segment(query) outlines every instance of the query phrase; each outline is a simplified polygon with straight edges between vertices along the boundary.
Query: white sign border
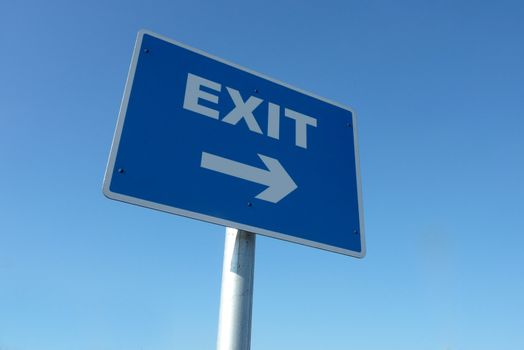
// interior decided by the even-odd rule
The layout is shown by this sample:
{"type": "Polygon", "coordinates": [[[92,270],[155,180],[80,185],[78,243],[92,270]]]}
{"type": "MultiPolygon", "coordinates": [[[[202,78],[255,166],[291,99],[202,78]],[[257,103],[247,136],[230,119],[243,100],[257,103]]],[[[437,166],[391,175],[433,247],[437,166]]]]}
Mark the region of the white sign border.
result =
{"type": "Polygon", "coordinates": [[[345,255],[362,258],[366,255],[363,206],[357,133],[357,122],[355,113],[351,108],[297,88],[254,71],[214,56],[201,50],[193,48],[143,28],[138,33],[130,66],[112,144],[103,184],[103,194],[108,198],[183,216],[238,229],[321,249],[345,255]],[[219,62],[233,67],[316,99],[349,111],[352,115],[352,124],[354,140],[359,218],[359,233],[361,240],[361,252],[354,251],[296,237],[227,220],[161,204],[137,198],[112,192],[110,186],[124,122],[143,38],[146,34],[204,56],[219,62]]]}

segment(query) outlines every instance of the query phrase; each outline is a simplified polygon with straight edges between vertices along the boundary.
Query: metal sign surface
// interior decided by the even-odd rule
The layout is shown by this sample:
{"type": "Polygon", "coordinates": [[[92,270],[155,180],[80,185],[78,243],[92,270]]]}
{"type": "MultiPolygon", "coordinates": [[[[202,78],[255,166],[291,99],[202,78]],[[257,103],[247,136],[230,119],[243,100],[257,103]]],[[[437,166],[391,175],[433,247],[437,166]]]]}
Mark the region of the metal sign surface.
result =
{"type": "Polygon", "coordinates": [[[306,92],[148,31],[141,31],[138,35],[104,181],[104,194],[110,198],[172,213],[357,257],[363,257],[365,253],[362,204],[355,114],[351,109],[306,92]]]}

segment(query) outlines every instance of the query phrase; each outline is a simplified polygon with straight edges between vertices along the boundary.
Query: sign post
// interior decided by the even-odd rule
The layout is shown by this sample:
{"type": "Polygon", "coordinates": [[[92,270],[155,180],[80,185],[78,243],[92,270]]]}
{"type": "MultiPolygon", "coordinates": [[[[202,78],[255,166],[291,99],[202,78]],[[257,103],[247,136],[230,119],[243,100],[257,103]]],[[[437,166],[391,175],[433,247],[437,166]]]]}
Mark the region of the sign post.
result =
{"type": "Polygon", "coordinates": [[[219,323],[218,329],[217,350],[250,350],[253,291],[256,235],[252,233],[227,227],[226,232],[222,278],[219,323]]]}
{"type": "Polygon", "coordinates": [[[226,234],[217,348],[221,350],[245,350],[250,348],[251,320],[255,247],[255,233],[359,258],[365,255],[364,225],[355,113],[349,108],[151,32],[140,31],[137,38],[104,180],[103,192],[109,198],[229,227],[226,234]]]}

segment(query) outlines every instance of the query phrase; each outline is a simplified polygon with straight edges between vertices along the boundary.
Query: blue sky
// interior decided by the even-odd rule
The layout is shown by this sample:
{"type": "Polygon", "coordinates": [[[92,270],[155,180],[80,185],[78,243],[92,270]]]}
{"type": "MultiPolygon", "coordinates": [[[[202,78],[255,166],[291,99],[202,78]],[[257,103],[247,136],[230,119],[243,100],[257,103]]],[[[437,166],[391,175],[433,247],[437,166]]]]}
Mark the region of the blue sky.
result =
{"type": "Polygon", "coordinates": [[[354,108],[357,113],[368,255],[362,260],[263,237],[257,239],[252,349],[524,349],[524,297],[524,222],[524,84],[524,5],[518,1],[326,1],[322,2],[288,1],[250,3],[237,1],[147,1],[71,2],[6,1],[0,5],[0,81],[0,350],[210,349],[215,347],[217,327],[224,228],[213,225],[108,200],[101,194],[102,181],[137,30],[146,28],[354,108]]]}

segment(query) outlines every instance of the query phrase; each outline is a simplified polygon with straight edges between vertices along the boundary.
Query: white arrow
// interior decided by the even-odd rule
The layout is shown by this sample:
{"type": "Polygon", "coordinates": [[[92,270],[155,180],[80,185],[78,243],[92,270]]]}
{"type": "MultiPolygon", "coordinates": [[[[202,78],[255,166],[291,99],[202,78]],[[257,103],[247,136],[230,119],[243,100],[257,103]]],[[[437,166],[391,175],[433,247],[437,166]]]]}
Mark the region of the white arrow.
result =
{"type": "Polygon", "coordinates": [[[258,153],[258,155],[266,166],[268,170],[258,168],[208,153],[202,151],[201,167],[252,182],[268,186],[269,187],[255,197],[272,203],[277,203],[298,187],[277,159],[271,158],[258,153]]]}

